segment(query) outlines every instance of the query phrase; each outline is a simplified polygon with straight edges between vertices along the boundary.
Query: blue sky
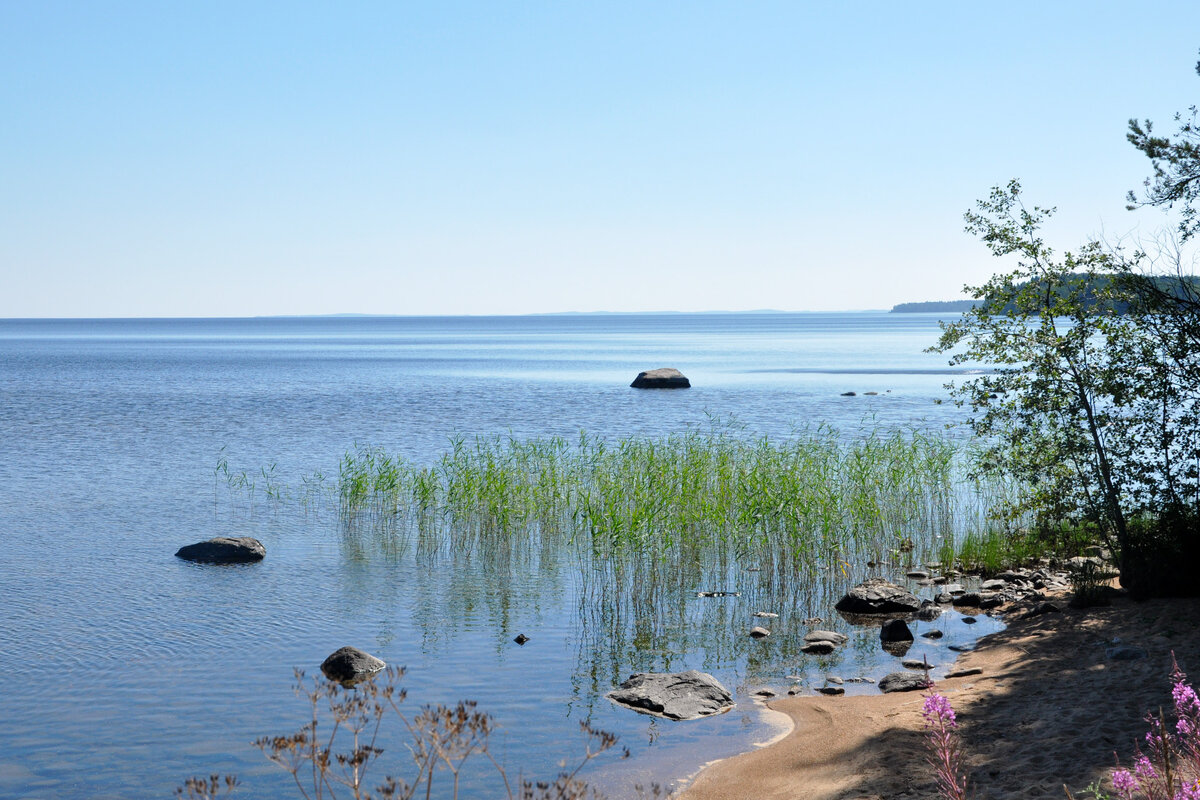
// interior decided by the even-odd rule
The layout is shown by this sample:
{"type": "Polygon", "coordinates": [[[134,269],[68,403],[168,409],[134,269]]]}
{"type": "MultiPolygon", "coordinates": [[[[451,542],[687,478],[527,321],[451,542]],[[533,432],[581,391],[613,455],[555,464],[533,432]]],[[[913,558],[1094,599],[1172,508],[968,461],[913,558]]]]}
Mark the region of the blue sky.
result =
{"type": "Polygon", "coordinates": [[[1200,100],[1200,2],[816,3],[242,3],[39,3],[0,3],[0,316],[234,316],[331,313],[464,314],[607,310],[862,309],[951,296],[1003,266],[962,230],[961,213],[992,186],[1018,176],[1030,201],[1060,208],[1047,239],[1069,248],[1091,235],[1151,231],[1172,222],[1159,211],[1125,212],[1123,196],[1149,173],[1149,163],[1123,139],[1129,117],[1150,118],[1169,131],[1172,115],[1200,100]]]}

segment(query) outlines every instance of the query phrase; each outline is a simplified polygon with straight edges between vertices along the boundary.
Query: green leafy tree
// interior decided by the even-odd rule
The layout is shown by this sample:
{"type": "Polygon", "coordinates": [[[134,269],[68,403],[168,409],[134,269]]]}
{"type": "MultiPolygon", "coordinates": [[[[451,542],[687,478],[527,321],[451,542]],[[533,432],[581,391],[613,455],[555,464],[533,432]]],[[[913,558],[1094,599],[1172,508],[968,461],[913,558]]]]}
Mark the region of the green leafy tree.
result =
{"type": "Polygon", "coordinates": [[[1018,182],[997,188],[965,216],[968,231],[980,237],[996,256],[1015,260],[1015,268],[969,290],[977,304],[954,322],[946,323],[934,351],[951,354],[951,365],[983,364],[987,371],[952,388],[958,402],[971,408],[970,424],[985,446],[980,467],[1015,477],[1027,490],[1010,511],[1014,516],[1030,514],[1042,525],[1067,519],[1093,524],[1122,557],[1122,578],[1136,591],[1154,591],[1141,566],[1149,530],[1158,531],[1157,520],[1185,516],[1197,500],[1198,398],[1178,360],[1186,355],[1158,333],[1156,311],[1133,292],[1139,283],[1135,258],[1121,259],[1094,242],[1059,256],[1041,239],[1040,228],[1053,209],[1024,206],[1018,182]]]}

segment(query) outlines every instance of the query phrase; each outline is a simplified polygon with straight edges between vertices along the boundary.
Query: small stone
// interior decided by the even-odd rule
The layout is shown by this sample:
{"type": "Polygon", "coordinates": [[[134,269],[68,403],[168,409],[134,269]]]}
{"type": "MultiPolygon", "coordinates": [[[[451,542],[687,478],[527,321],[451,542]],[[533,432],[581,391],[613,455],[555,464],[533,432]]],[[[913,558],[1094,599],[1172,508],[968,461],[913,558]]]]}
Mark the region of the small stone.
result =
{"type": "Polygon", "coordinates": [[[932,629],[921,634],[923,638],[934,639],[941,639],[944,635],[942,631],[937,629],[932,629]]]}
{"type": "Polygon", "coordinates": [[[971,645],[963,645],[955,644],[948,647],[949,650],[957,652],[972,652],[975,648],[971,645]]]}
{"type": "Polygon", "coordinates": [[[961,621],[965,624],[976,624],[977,621],[975,617],[971,616],[964,616],[961,621]]]}
{"type": "Polygon", "coordinates": [[[813,655],[826,655],[832,653],[837,647],[831,642],[825,641],[809,642],[800,648],[802,653],[813,655]]]}
{"type": "Polygon", "coordinates": [[[848,635],[833,631],[815,630],[808,633],[804,636],[804,640],[808,642],[819,642],[823,641],[835,644],[842,644],[848,641],[848,635]]]}
{"type": "Polygon", "coordinates": [[[845,689],[840,686],[823,686],[817,689],[818,692],[825,695],[844,695],[845,689]]]}
{"type": "Polygon", "coordinates": [[[982,674],[982,668],[967,668],[950,672],[948,672],[945,676],[946,679],[964,677],[982,674]]]}
{"type": "Polygon", "coordinates": [[[847,397],[851,397],[856,396],[856,392],[852,391],[849,391],[841,393],[841,396],[847,397]]]}
{"type": "Polygon", "coordinates": [[[754,612],[753,616],[760,618],[778,618],[779,615],[777,613],[758,611],[760,612],[754,612]]]}
{"type": "Polygon", "coordinates": [[[772,697],[776,696],[776,692],[768,688],[764,688],[755,692],[755,696],[766,697],[772,697]]]}
{"type": "Polygon", "coordinates": [[[954,599],[952,595],[947,592],[940,592],[935,598],[935,602],[939,604],[952,604],[954,599]]]}
{"type": "Polygon", "coordinates": [[[977,592],[965,592],[955,597],[953,604],[956,606],[969,606],[978,607],[982,599],[981,594],[977,592]]]}
{"type": "Polygon", "coordinates": [[[841,677],[831,675],[827,675],[825,679],[827,683],[831,683],[837,685],[842,685],[844,682],[841,677]]]}
{"type": "Polygon", "coordinates": [[[985,592],[994,591],[1000,591],[1007,587],[1007,581],[1000,579],[993,579],[982,582],[980,586],[980,590],[985,592]]]}
{"type": "Polygon", "coordinates": [[[912,570],[906,573],[906,577],[914,579],[926,579],[930,577],[930,574],[928,572],[920,570],[912,570]]]}
{"type": "Polygon", "coordinates": [[[907,669],[921,670],[930,669],[937,665],[928,663],[926,659],[904,659],[901,665],[907,669]]]}
{"type": "Polygon", "coordinates": [[[530,640],[531,638],[522,633],[520,633],[512,640],[517,644],[522,646],[530,640]]]}
{"type": "Polygon", "coordinates": [[[749,631],[748,635],[753,638],[760,639],[770,636],[770,631],[762,627],[756,626],[749,631]]]}

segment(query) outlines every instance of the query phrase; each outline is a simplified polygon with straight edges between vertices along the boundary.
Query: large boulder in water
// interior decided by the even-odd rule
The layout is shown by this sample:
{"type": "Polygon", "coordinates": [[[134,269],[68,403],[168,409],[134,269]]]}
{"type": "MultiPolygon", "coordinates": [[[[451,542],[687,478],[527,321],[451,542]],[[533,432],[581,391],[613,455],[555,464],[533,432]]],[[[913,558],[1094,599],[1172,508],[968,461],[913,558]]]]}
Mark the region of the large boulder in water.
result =
{"type": "Polygon", "coordinates": [[[323,674],[330,680],[339,682],[345,685],[352,685],[386,668],[385,662],[376,657],[350,646],[346,646],[339,649],[326,658],[320,667],[323,674]]]}
{"type": "Polygon", "coordinates": [[[251,537],[218,537],[182,547],[174,554],[180,558],[195,562],[220,564],[247,563],[261,561],[265,556],[265,548],[261,542],[251,537]]]}
{"type": "Polygon", "coordinates": [[[631,388],[648,389],[667,389],[690,388],[690,380],[678,370],[673,368],[660,368],[640,372],[631,384],[631,388]]]}
{"type": "Polygon", "coordinates": [[[732,695],[712,675],[694,670],[679,673],[636,673],[606,696],[614,702],[640,712],[675,720],[687,720],[722,713],[733,707],[732,695]]]}
{"type": "Polygon", "coordinates": [[[836,610],[849,614],[903,614],[916,612],[921,606],[920,599],[905,589],[880,578],[871,578],[850,590],[835,606],[836,610]]]}

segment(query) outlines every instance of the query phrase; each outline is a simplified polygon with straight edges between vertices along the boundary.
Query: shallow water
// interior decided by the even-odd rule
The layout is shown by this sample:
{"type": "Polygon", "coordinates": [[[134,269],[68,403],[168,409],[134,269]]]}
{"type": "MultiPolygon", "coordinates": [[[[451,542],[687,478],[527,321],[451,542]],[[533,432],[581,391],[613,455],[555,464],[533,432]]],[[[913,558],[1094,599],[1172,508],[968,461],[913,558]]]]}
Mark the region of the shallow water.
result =
{"type": "MultiPolygon", "coordinates": [[[[750,698],[756,689],[819,685],[827,673],[878,678],[898,665],[880,651],[875,630],[853,628],[832,614],[832,600],[868,570],[783,584],[746,569],[678,575],[670,602],[640,608],[613,586],[597,585],[566,552],[520,553],[509,559],[388,549],[376,539],[347,536],[335,513],[263,497],[261,468],[276,465],[271,480],[294,487],[315,470],[335,476],[340,456],[357,442],[378,445],[422,464],[438,457],[452,435],[661,435],[733,416],[750,434],[782,435],[822,422],[843,429],[956,424],[953,406],[935,404],[949,375],[942,358],[921,353],[938,335],[933,315],[811,314],[113,321],[0,321],[0,525],[7,547],[0,599],[6,609],[0,665],[10,681],[0,696],[0,797],[165,797],[189,775],[234,772],[243,779],[242,797],[292,797],[286,775],[266,762],[250,741],[298,728],[307,709],[290,691],[294,666],[314,670],[327,653],[351,643],[407,668],[411,704],[475,699],[500,722],[494,750],[515,771],[547,778],[582,751],[580,720],[619,734],[630,760],[599,759],[588,775],[620,796],[635,780],[671,782],[711,759],[746,749],[776,730],[750,698]],[[602,695],[634,671],[689,668],[710,671],[736,692],[739,707],[727,715],[688,723],[668,723],[614,707],[602,695]],[[261,564],[226,568],[187,564],[171,557],[178,545],[220,534],[252,535],[264,541],[269,555],[261,564]],[[797,653],[809,617],[853,636],[843,653],[823,661],[797,653]],[[696,388],[674,392],[640,392],[627,387],[638,370],[667,364],[684,370],[696,388]],[[218,457],[259,483],[256,502],[229,492],[213,473],[218,457]],[[754,610],[779,613],[765,641],[746,638],[754,610]],[[698,598],[697,590],[739,590],[739,597],[698,598]],[[520,631],[532,638],[523,648],[510,641],[520,631]]],[[[986,619],[970,627],[953,614],[935,623],[947,637],[913,647],[938,664],[998,624],[986,619]]]]}

